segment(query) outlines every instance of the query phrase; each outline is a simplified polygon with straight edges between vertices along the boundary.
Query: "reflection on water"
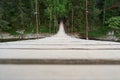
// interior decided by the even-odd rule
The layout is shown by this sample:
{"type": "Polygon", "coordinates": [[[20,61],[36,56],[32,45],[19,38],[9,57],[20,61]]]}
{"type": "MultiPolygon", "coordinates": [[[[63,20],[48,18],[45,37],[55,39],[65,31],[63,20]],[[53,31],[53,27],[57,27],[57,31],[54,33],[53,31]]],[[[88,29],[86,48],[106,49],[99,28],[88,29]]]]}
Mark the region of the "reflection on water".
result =
{"type": "Polygon", "coordinates": [[[0,65],[0,80],[120,80],[120,65],[0,65]]]}

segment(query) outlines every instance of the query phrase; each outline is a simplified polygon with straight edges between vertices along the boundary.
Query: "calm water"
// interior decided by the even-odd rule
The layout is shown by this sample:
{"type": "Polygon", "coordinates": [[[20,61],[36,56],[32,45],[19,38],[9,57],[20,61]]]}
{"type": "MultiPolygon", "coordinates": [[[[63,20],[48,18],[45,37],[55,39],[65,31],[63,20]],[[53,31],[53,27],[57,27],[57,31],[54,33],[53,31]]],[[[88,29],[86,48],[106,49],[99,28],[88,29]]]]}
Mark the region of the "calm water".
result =
{"type": "Polygon", "coordinates": [[[120,65],[0,65],[0,80],[120,80],[120,65]]]}

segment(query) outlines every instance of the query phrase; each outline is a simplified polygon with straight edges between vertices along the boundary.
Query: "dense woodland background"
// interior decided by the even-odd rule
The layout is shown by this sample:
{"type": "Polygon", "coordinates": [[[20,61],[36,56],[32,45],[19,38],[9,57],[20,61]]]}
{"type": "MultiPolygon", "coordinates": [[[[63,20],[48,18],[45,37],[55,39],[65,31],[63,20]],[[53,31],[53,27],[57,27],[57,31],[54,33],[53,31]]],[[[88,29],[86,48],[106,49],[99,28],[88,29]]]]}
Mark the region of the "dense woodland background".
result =
{"type": "MultiPolygon", "coordinates": [[[[58,29],[58,19],[61,17],[65,17],[66,21],[65,26],[67,33],[78,34],[83,37],[85,36],[85,7],[85,1],[87,0],[38,0],[38,18],[39,32],[40,34],[49,33],[49,34],[56,33],[56,32],[58,29]]],[[[35,14],[36,14],[35,9],[35,0],[0,0],[0,33],[9,33],[13,35],[19,34],[20,30],[24,32],[24,34],[34,33],[32,34],[36,33],[36,29],[35,14]]],[[[118,37],[120,36],[120,0],[88,0],[88,9],[89,27],[89,37],[98,37],[106,35],[110,32],[114,35],[118,37]]]]}

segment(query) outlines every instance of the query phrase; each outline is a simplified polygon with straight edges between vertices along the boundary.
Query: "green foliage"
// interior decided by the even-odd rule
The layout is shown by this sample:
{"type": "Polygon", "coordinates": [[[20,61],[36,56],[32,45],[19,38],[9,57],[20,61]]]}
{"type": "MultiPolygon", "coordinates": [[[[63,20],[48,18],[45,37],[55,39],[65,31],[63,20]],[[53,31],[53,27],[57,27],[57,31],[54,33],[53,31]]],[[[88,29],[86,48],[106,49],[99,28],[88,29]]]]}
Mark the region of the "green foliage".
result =
{"type": "Polygon", "coordinates": [[[101,11],[97,8],[95,8],[94,11],[94,16],[96,16],[96,17],[101,14],[101,11]]]}
{"type": "Polygon", "coordinates": [[[89,31],[89,37],[92,38],[98,38],[107,34],[108,33],[104,30],[100,28],[102,27],[99,27],[98,29],[91,31],[89,31]]]}
{"type": "Polygon", "coordinates": [[[64,1],[60,0],[46,0],[45,4],[46,3],[47,4],[47,8],[45,10],[46,15],[49,17],[49,15],[51,12],[52,10],[52,14],[53,14],[57,17],[65,16],[67,11],[66,6],[66,5],[68,1],[69,0],[62,0],[64,1]]]}
{"type": "Polygon", "coordinates": [[[6,31],[10,30],[10,27],[7,25],[10,24],[6,21],[2,20],[0,20],[0,27],[1,31],[6,31]]]}
{"type": "Polygon", "coordinates": [[[120,16],[116,16],[118,17],[113,17],[109,19],[108,18],[108,22],[107,20],[106,22],[108,29],[112,31],[112,30],[115,31],[116,34],[120,34],[120,16]]]}
{"type": "MultiPolygon", "coordinates": [[[[38,16],[39,32],[44,33],[55,33],[57,30],[58,24],[58,18],[63,17],[65,17],[67,20],[66,24],[66,29],[70,32],[72,31],[76,33],[83,33],[83,37],[85,34],[85,11],[86,7],[85,6],[85,1],[87,0],[38,0],[38,16]]],[[[16,34],[16,31],[21,30],[25,30],[25,33],[35,33],[36,31],[35,12],[35,0],[1,0],[0,3],[0,31],[3,32],[9,32],[13,34],[16,34]]],[[[91,36],[96,36],[102,33],[100,33],[104,27],[104,31],[107,31],[108,28],[103,25],[104,22],[113,16],[120,16],[120,7],[112,8],[108,8],[119,2],[119,0],[88,0],[88,16],[90,33],[88,34],[91,36]],[[101,29],[97,28],[98,26],[102,26],[101,29]],[[99,30],[100,32],[98,32],[99,30]]],[[[113,27],[115,28],[110,28],[116,30],[118,33],[118,27],[113,27]]],[[[118,22],[114,21],[115,26],[118,22]]],[[[112,21],[111,25],[113,23],[112,21]]]]}
{"type": "Polygon", "coordinates": [[[120,27],[120,16],[116,16],[118,17],[113,17],[109,19],[106,23],[107,25],[108,23],[108,27],[112,30],[117,30],[118,29],[119,31],[120,27]]]}

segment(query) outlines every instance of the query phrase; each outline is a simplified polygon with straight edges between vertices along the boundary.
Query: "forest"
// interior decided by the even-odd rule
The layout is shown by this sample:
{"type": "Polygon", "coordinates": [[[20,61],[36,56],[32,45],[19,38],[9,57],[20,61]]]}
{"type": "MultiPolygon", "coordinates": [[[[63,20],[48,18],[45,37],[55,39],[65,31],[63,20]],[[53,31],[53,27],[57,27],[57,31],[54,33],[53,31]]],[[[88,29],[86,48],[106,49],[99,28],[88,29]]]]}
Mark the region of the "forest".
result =
{"type": "MultiPolygon", "coordinates": [[[[85,37],[86,15],[86,0],[0,0],[0,34],[3,33],[10,33],[11,35],[15,35],[19,34],[20,31],[23,31],[23,34],[30,34],[28,33],[36,34],[36,16],[38,20],[37,26],[38,24],[38,33],[41,34],[47,33],[49,34],[53,34],[57,32],[58,28],[58,22],[59,18],[64,17],[66,21],[65,24],[65,28],[67,33],[74,34],[78,34],[83,37],[85,37]]],[[[87,0],[88,2],[88,19],[89,33],[89,37],[98,37],[107,35],[110,31],[112,33],[113,31],[113,35],[119,37],[120,35],[120,0],[87,0]]]]}

